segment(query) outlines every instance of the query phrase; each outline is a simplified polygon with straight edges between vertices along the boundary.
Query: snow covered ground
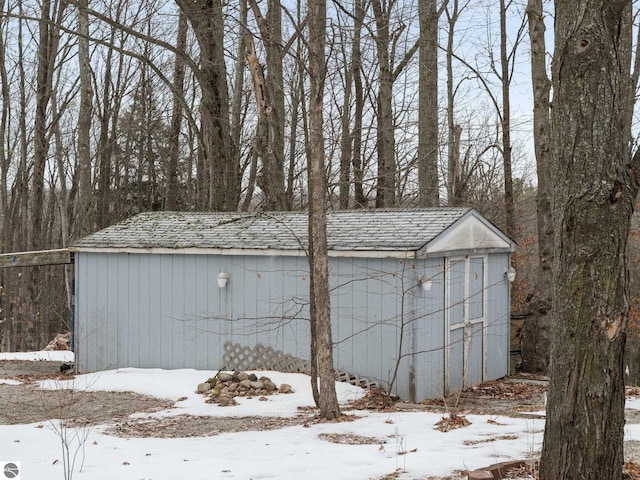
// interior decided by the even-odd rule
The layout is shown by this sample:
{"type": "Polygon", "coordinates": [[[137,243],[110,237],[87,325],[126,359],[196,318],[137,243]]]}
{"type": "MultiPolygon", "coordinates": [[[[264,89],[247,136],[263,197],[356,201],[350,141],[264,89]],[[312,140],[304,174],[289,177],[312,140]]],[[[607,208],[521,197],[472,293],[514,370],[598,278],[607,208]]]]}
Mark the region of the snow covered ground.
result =
{"type": "MultiPolygon", "coordinates": [[[[442,415],[425,412],[374,413],[358,411],[356,421],[287,427],[278,430],[221,434],[208,437],[168,439],[148,438],[120,438],[104,433],[105,426],[90,427],[86,441],[78,453],[73,478],[81,480],[145,479],[204,479],[359,480],[378,479],[399,469],[403,471],[399,479],[420,479],[451,474],[455,470],[474,469],[502,461],[524,458],[541,447],[543,420],[535,419],[468,415],[471,425],[444,433],[433,428],[442,415]],[[337,444],[321,439],[319,434],[352,434],[380,439],[381,443],[366,445],[337,444]]],[[[293,386],[294,394],[269,396],[267,402],[238,397],[239,406],[223,407],[204,403],[204,397],[195,393],[196,385],[217,372],[189,370],[134,369],[130,368],[78,376],[68,383],[44,381],[41,388],[70,388],[95,391],[129,391],[174,400],[187,396],[173,408],[152,415],[243,416],[292,416],[298,414],[297,407],[313,405],[308,376],[268,372],[275,384],[288,383],[293,386]]],[[[0,462],[21,462],[21,479],[47,479],[64,478],[61,441],[55,430],[57,421],[25,425],[0,425],[0,462]]],[[[37,360],[43,355],[56,355],[55,360],[72,361],[58,351],[26,354],[0,354],[0,359],[15,358],[37,360]]],[[[361,389],[342,383],[337,383],[338,398],[343,403],[362,395],[361,389]]],[[[629,425],[626,439],[640,439],[640,427],[629,425]]],[[[631,407],[640,408],[638,401],[631,407]]]]}

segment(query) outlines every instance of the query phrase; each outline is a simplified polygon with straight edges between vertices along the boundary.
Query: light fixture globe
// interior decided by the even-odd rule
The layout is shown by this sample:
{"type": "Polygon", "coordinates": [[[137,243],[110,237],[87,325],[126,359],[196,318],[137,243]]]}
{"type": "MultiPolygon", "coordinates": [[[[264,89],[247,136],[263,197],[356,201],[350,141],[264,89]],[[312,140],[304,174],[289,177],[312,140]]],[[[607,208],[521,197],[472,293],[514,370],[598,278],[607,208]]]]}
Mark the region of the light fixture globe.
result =
{"type": "Polygon", "coordinates": [[[231,275],[227,272],[220,272],[217,276],[217,283],[219,288],[225,288],[229,280],[230,276],[231,275]]]}
{"type": "Polygon", "coordinates": [[[512,266],[508,266],[510,267],[506,270],[504,275],[505,277],[509,283],[513,283],[516,277],[516,271],[514,267],[512,266]]]}
{"type": "Polygon", "coordinates": [[[419,278],[419,282],[421,287],[423,291],[428,291],[431,289],[432,285],[432,280],[424,275],[419,278]]]}

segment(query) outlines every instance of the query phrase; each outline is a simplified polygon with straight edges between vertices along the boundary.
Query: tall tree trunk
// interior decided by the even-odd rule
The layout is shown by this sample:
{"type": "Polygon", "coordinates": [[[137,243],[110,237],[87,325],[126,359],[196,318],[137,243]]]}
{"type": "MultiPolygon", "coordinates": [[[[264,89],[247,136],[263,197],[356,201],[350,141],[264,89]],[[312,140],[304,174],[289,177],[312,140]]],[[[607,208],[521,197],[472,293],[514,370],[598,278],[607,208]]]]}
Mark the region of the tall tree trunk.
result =
{"type": "Polygon", "coordinates": [[[419,66],[419,96],[418,119],[418,162],[419,204],[423,207],[439,207],[438,158],[439,157],[438,138],[438,13],[436,0],[419,0],[420,35],[419,66]]]}
{"type": "Polygon", "coordinates": [[[512,239],[516,240],[516,229],[515,206],[513,189],[512,168],[512,151],[510,135],[511,124],[510,119],[510,82],[511,78],[509,66],[509,57],[507,51],[507,27],[506,23],[507,9],[506,0],[500,0],[500,51],[501,73],[502,103],[502,121],[501,123],[504,184],[505,214],[506,233],[512,239]]]}
{"type": "MultiPolygon", "coordinates": [[[[289,152],[286,195],[287,199],[287,209],[295,209],[296,195],[296,182],[298,178],[296,172],[299,168],[299,161],[298,132],[302,131],[305,139],[304,144],[308,159],[308,136],[305,83],[306,63],[306,40],[299,34],[295,42],[295,67],[294,74],[291,79],[291,104],[289,152]]],[[[303,11],[301,0],[296,0],[296,23],[298,31],[302,31],[303,25],[302,15],[303,11]]],[[[298,195],[301,206],[305,203],[303,188],[299,188],[298,195]]],[[[314,392],[314,397],[318,392],[314,392]]]]}
{"type": "Polygon", "coordinates": [[[283,60],[282,33],[282,14],[280,0],[268,0],[266,18],[262,15],[255,0],[248,0],[260,31],[266,54],[266,75],[263,74],[261,66],[258,62],[254,47],[253,52],[255,63],[249,62],[250,68],[254,77],[254,88],[258,105],[258,135],[256,139],[262,163],[262,167],[257,179],[258,185],[264,194],[264,209],[269,210],[285,210],[286,204],[284,173],[284,130],[285,122],[284,99],[283,60]]]}
{"type": "Polygon", "coordinates": [[[43,0],[39,28],[38,61],[36,87],[36,103],[34,125],[34,140],[32,185],[30,214],[31,218],[31,226],[29,246],[35,250],[42,248],[42,231],[45,188],[44,175],[49,152],[49,140],[47,120],[47,113],[52,93],[52,84],[54,64],[57,53],[58,41],[57,22],[59,18],[51,19],[56,10],[51,0],[43,0]]]}
{"type": "Polygon", "coordinates": [[[453,140],[451,146],[453,163],[455,166],[453,181],[453,197],[449,204],[451,206],[461,206],[465,204],[467,193],[467,183],[465,180],[466,174],[465,165],[463,164],[461,159],[460,148],[462,129],[461,125],[454,125],[453,132],[453,140]]]}
{"type": "Polygon", "coordinates": [[[240,195],[239,166],[238,146],[233,143],[230,131],[229,100],[224,53],[224,20],[221,0],[204,1],[175,0],[191,24],[200,49],[200,69],[195,73],[201,92],[200,114],[201,118],[201,160],[200,165],[206,172],[199,171],[199,176],[204,178],[202,186],[200,207],[216,211],[227,211],[237,209],[240,195]]]}
{"type": "Polygon", "coordinates": [[[544,14],[542,0],[529,0],[527,10],[531,50],[531,68],[533,92],[533,131],[537,170],[537,191],[536,195],[538,251],[537,277],[533,296],[527,307],[528,316],[524,325],[522,337],[522,353],[524,370],[546,374],[548,369],[550,337],[549,333],[552,290],[553,236],[553,227],[551,215],[550,154],[550,91],[551,83],[547,74],[544,14]]]}
{"type": "Polygon", "coordinates": [[[365,5],[365,0],[355,0],[355,12],[354,25],[355,27],[352,54],[352,61],[355,67],[353,71],[354,89],[354,116],[352,156],[354,192],[354,202],[356,207],[363,208],[367,206],[367,200],[365,196],[363,187],[364,177],[364,173],[362,155],[362,121],[364,109],[364,93],[362,75],[362,55],[360,42],[360,38],[364,22],[366,12],[365,5]]]}
{"type": "MultiPolygon", "coordinates": [[[[166,197],[165,208],[168,210],[176,210],[178,203],[178,196],[180,184],[178,171],[179,159],[180,134],[182,125],[185,71],[184,61],[181,56],[177,54],[174,61],[173,96],[173,104],[172,108],[168,159],[166,173],[166,197]]],[[[180,11],[178,21],[178,29],[176,41],[176,49],[180,52],[186,52],[186,47],[188,26],[186,17],[182,11],[180,11]]]]}
{"type": "Polygon", "coordinates": [[[393,77],[393,67],[389,52],[391,44],[391,38],[389,21],[391,6],[379,0],[371,0],[376,24],[376,32],[375,39],[379,70],[377,104],[377,122],[376,143],[378,163],[378,172],[376,190],[376,208],[394,207],[396,203],[395,193],[396,183],[395,143],[394,132],[394,120],[392,103],[393,77]]]}
{"type": "MultiPolygon", "coordinates": [[[[3,232],[6,240],[6,247],[11,251],[23,251],[28,249],[28,234],[29,212],[28,207],[29,193],[28,170],[28,135],[26,122],[27,114],[27,95],[24,48],[23,16],[22,3],[18,3],[19,16],[18,23],[18,55],[19,111],[18,120],[20,151],[18,165],[12,190],[10,208],[10,220],[6,223],[8,228],[3,232]]],[[[6,342],[9,351],[19,351],[25,349],[25,340],[22,325],[25,321],[27,295],[25,278],[12,269],[7,272],[16,289],[9,294],[9,307],[5,312],[5,318],[9,321],[5,322],[5,335],[9,331],[9,338],[6,342]]]]}
{"type": "MultiPolygon", "coordinates": [[[[58,121],[54,126],[55,151],[56,163],[58,167],[59,185],[59,194],[55,203],[51,202],[51,206],[59,211],[60,225],[60,243],[63,248],[67,248],[72,236],[71,231],[72,227],[69,217],[73,207],[70,204],[72,198],[68,191],[66,171],[64,159],[64,149],[61,129],[58,121]]],[[[59,297],[55,301],[62,312],[65,308],[71,310],[72,300],[73,265],[65,265],[60,269],[53,269],[49,265],[47,269],[50,274],[58,274],[62,270],[63,283],[66,302],[63,307],[59,297]]],[[[58,318],[48,322],[49,332],[44,341],[50,340],[52,334],[59,333],[60,329],[55,328],[55,323],[62,323],[62,318],[58,318]]],[[[52,117],[58,119],[57,94],[53,93],[51,101],[52,117]]],[[[46,315],[50,319],[54,316],[50,310],[46,315]]],[[[57,277],[54,282],[56,287],[61,283],[57,277]]],[[[48,292],[55,291],[55,287],[47,288],[48,292]]],[[[91,178],[89,174],[89,186],[91,186],[91,178]]],[[[56,189],[51,189],[52,197],[56,189]]],[[[75,178],[79,178],[79,173],[76,173],[75,178]]],[[[50,182],[53,186],[56,181],[50,182]]],[[[45,281],[49,284],[49,278],[45,281]]],[[[80,136],[80,125],[78,129],[80,136]]],[[[76,170],[80,169],[78,164],[76,170]]],[[[78,182],[74,178],[74,183],[78,182]]],[[[53,241],[48,244],[53,245],[53,241]]]]}
{"type": "MultiPolygon", "coordinates": [[[[5,142],[9,132],[8,123],[10,108],[10,95],[9,84],[6,66],[6,49],[4,41],[4,35],[7,18],[0,20],[0,92],[2,101],[0,117],[0,211],[2,215],[0,240],[2,243],[0,251],[6,253],[10,247],[10,206],[8,182],[9,170],[11,164],[10,157],[5,149],[5,142]]],[[[1,340],[0,349],[6,352],[13,351],[12,318],[9,314],[11,307],[11,302],[4,289],[0,293],[0,318],[2,318],[0,336],[1,340]]],[[[0,274],[0,285],[5,285],[10,274],[3,270],[0,274]]],[[[5,0],[0,0],[0,11],[8,13],[5,0]]]]}
{"type": "MultiPolygon", "coordinates": [[[[295,197],[295,188],[297,157],[298,159],[297,144],[298,141],[297,134],[299,126],[301,106],[300,108],[300,102],[304,93],[300,91],[298,87],[297,74],[294,75],[290,83],[291,101],[289,142],[288,165],[286,188],[286,197],[287,211],[293,208],[295,197]]],[[[298,52],[302,49],[298,48],[298,52]]]]}
{"type": "MultiPolygon", "coordinates": [[[[10,97],[9,82],[6,65],[6,49],[4,41],[4,35],[7,18],[0,20],[0,94],[2,101],[0,116],[0,210],[4,223],[9,217],[8,177],[10,162],[10,158],[5,148],[5,144],[9,131],[9,126],[8,122],[10,110],[10,97]]],[[[0,251],[5,251],[6,247],[6,241],[4,237],[6,223],[3,227],[2,242],[4,246],[0,251]]],[[[5,10],[6,0],[0,0],[0,11],[10,13],[5,10]]]]}
{"type": "MultiPolygon", "coordinates": [[[[120,129],[119,124],[122,101],[130,87],[127,81],[131,78],[131,71],[135,62],[125,61],[126,55],[116,53],[118,49],[124,46],[126,39],[117,35],[118,31],[116,27],[112,26],[109,37],[103,71],[101,101],[101,107],[97,112],[99,127],[99,139],[96,153],[97,159],[96,228],[103,228],[109,225],[116,219],[120,219],[128,214],[129,205],[127,195],[130,186],[121,182],[126,173],[118,168],[123,161],[121,156],[116,156],[120,129]],[[120,45],[115,45],[116,39],[119,39],[120,45]],[[115,77],[112,72],[115,67],[115,77]]],[[[121,13],[119,10],[116,14],[116,22],[120,17],[121,13]]]]}
{"type": "MultiPolygon", "coordinates": [[[[78,157],[78,190],[76,200],[76,212],[73,217],[73,238],[79,238],[93,232],[93,215],[94,209],[92,205],[92,180],[91,175],[92,167],[91,146],[91,129],[93,96],[92,77],[89,49],[89,38],[88,0],[81,0],[77,5],[78,15],[78,56],[80,80],[80,103],[78,119],[78,139],[77,143],[78,157]]],[[[64,178],[64,169],[58,173],[64,178]]],[[[65,185],[65,179],[60,186],[65,185]]]]}
{"type": "MultiPolygon", "coordinates": [[[[317,371],[319,379],[319,390],[316,402],[322,419],[336,419],[340,414],[335,387],[335,373],[333,365],[333,347],[331,331],[331,315],[329,289],[326,226],[326,184],[324,160],[323,113],[324,104],[323,99],[326,70],[325,58],[326,0],[309,0],[309,81],[310,89],[309,112],[309,151],[308,186],[310,194],[309,203],[309,254],[311,283],[310,287],[312,352],[317,355],[311,361],[317,364],[317,371]]],[[[312,383],[317,380],[312,376],[312,383]]]]}
{"type": "MultiPolygon", "coordinates": [[[[53,88],[53,75],[59,42],[59,28],[66,3],[53,3],[49,0],[43,0],[39,25],[38,64],[37,68],[35,109],[33,143],[33,157],[29,215],[30,225],[28,247],[33,250],[38,250],[46,247],[44,223],[45,199],[45,171],[49,156],[49,139],[48,110],[51,100],[53,88]]],[[[31,267],[24,272],[24,281],[27,287],[26,308],[25,348],[38,349],[44,347],[39,340],[42,316],[40,311],[43,289],[43,273],[41,267],[31,267]]]]}
{"type": "Polygon", "coordinates": [[[551,177],[553,181],[553,212],[555,256],[553,266],[554,296],[549,396],[540,475],[541,480],[620,480],[623,463],[624,411],[624,383],[623,360],[630,301],[626,252],[630,221],[638,191],[639,155],[631,159],[629,139],[631,125],[626,114],[634,97],[630,87],[631,1],[555,0],[555,40],[553,68],[553,107],[551,115],[551,177]]]}
{"type": "Polygon", "coordinates": [[[454,32],[459,13],[458,8],[458,0],[453,0],[453,10],[446,9],[448,24],[446,58],[447,86],[447,125],[448,137],[447,144],[448,148],[447,167],[447,203],[450,207],[456,205],[457,197],[455,190],[456,179],[458,175],[459,166],[454,146],[455,140],[454,100],[453,75],[453,53],[454,32]]]}
{"type": "MultiPolygon", "coordinates": [[[[96,219],[96,228],[103,228],[110,224],[111,185],[111,150],[110,126],[111,112],[111,87],[112,79],[111,75],[112,61],[114,51],[112,48],[108,48],[105,62],[103,83],[102,106],[100,113],[100,128],[98,154],[98,169],[96,219]]],[[[111,30],[110,44],[113,44],[115,37],[115,26],[111,30]]]]}
{"type": "MultiPolygon", "coordinates": [[[[148,91],[149,87],[148,69],[146,67],[146,63],[149,54],[148,47],[146,43],[143,56],[146,59],[139,65],[140,75],[139,84],[134,98],[136,98],[136,106],[134,110],[136,111],[136,117],[141,124],[141,128],[136,132],[132,132],[132,136],[137,139],[136,149],[137,163],[135,168],[136,176],[135,194],[137,201],[136,211],[141,212],[146,210],[145,205],[145,191],[144,184],[145,168],[147,159],[146,154],[146,149],[147,133],[150,125],[146,122],[150,106],[148,100],[149,95],[148,91]]],[[[151,177],[148,177],[149,182],[151,177]]]]}
{"type": "Polygon", "coordinates": [[[350,190],[351,164],[353,138],[351,130],[351,110],[353,82],[353,73],[355,68],[360,68],[354,62],[353,55],[349,62],[343,43],[345,39],[341,37],[342,53],[342,57],[345,61],[344,72],[344,88],[340,118],[341,127],[340,132],[340,149],[339,172],[339,209],[345,209],[349,208],[350,190]]]}
{"type": "MultiPolygon", "coordinates": [[[[230,123],[232,143],[240,148],[242,135],[243,121],[243,107],[245,72],[245,58],[248,32],[245,27],[247,25],[248,11],[247,0],[239,0],[238,24],[240,25],[238,37],[238,42],[236,53],[234,79],[231,102],[230,123]]],[[[253,192],[255,187],[257,166],[254,169],[254,156],[251,157],[249,178],[247,184],[243,201],[241,207],[241,211],[247,211],[249,208],[253,199],[253,192]]]]}

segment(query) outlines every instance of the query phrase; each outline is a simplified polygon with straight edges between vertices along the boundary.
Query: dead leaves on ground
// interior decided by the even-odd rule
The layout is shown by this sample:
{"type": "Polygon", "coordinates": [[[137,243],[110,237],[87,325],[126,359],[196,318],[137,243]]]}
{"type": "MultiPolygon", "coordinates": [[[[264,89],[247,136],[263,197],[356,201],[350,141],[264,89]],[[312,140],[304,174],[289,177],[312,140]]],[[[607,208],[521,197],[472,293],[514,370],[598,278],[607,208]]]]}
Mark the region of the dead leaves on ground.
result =
{"type": "Polygon", "coordinates": [[[640,465],[635,462],[627,462],[623,468],[623,480],[640,480],[640,465]]]}
{"type": "Polygon", "coordinates": [[[370,388],[365,391],[365,395],[362,397],[349,403],[347,408],[352,408],[358,410],[389,411],[393,411],[397,399],[380,388],[370,388]]]}
{"type": "Polygon", "coordinates": [[[385,440],[374,437],[363,436],[351,433],[322,433],[317,436],[322,440],[337,444],[358,445],[371,445],[375,444],[377,445],[385,443],[387,442],[385,440]]]}
{"type": "Polygon", "coordinates": [[[499,426],[503,426],[506,424],[501,423],[494,419],[491,418],[487,420],[487,424],[495,425],[499,426]]]}
{"type": "Polygon", "coordinates": [[[547,386],[543,384],[539,384],[528,382],[502,381],[493,381],[472,387],[463,391],[463,395],[470,396],[475,396],[490,397],[495,399],[508,400],[514,400],[518,401],[529,400],[543,394],[547,391],[547,386]]]}
{"type": "Polygon", "coordinates": [[[514,440],[518,439],[518,437],[514,435],[502,435],[500,436],[490,437],[485,439],[473,440],[467,440],[463,441],[464,446],[465,445],[475,445],[483,443],[489,443],[500,440],[514,440]]]}
{"type": "Polygon", "coordinates": [[[338,423],[354,421],[358,418],[352,415],[341,415],[336,419],[331,421],[323,420],[319,416],[301,415],[293,417],[260,417],[256,416],[242,417],[225,417],[197,416],[185,414],[167,417],[154,417],[132,418],[119,422],[108,428],[106,432],[112,435],[120,437],[159,438],[179,438],[212,436],[224,433],[231,433],[249,431],[258,431],[275,430],[290,426],[301,425],[306,427],[322,423],[338,423]]]}
{"type": "Polygon", "coordinates": [[[519,466],[515,466],[511,467],[504,473],[502,478],[507,479],[524,479],[529,478],[534,479],[538,478],[538,462],[532,463],[525,463],[519,466]]]}
{"type": "Polygon", "coordinates": [[[442,432],[447,432],[451,430],[466,427],[472,423],[463,415],[456,414],[451,412],[448,416],[443,416],[441,420],[436,423],[436,429],[442,432]]]}
{"type": "Polygon", "coordinates": [[[169,417],[161,417],[133,418],[115,424],[107,429],[107,433],[118,437],[161,438],[179,438],[212,436],[224,433],[231,433],[249,431],[262,431],[280,429],[287,426],[300,425],[308,421],[307,417],[295,417],[291,418],[277,417],[219,417],[184,415],[178,415],[169,417]]]}

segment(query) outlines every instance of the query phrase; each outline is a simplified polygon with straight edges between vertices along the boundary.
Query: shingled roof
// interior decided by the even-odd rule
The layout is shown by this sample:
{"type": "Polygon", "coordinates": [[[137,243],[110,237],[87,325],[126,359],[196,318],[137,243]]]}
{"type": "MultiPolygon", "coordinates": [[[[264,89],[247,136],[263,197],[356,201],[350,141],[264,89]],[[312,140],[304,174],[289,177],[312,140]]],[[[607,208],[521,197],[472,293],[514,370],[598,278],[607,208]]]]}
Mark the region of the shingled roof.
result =
{"type": "MultiPolygon", "coordinates": [[[[302,212],[241,213],[233,212],[148,212],[140,214],[81,239],[72,246],[74,250],[119,249],[135,250],[160,249],[223,249],[280,250],[305,250],[308,245],[308,213],[302,212]]],[[[417,251],[465,216],[472,215],[479,217],[478,213],[469,208],[431,208],[427,209],[392,209],[333,211],[327,213],[327,226],[328,248],[334,251],[417,251]]]]}

